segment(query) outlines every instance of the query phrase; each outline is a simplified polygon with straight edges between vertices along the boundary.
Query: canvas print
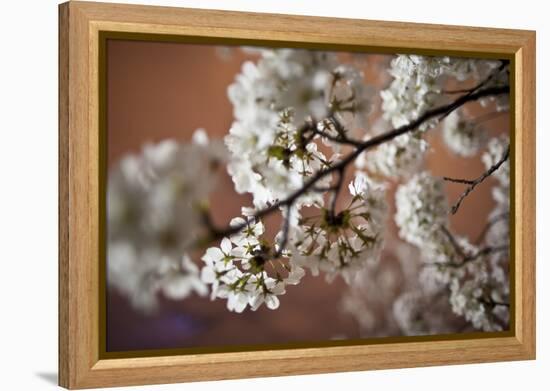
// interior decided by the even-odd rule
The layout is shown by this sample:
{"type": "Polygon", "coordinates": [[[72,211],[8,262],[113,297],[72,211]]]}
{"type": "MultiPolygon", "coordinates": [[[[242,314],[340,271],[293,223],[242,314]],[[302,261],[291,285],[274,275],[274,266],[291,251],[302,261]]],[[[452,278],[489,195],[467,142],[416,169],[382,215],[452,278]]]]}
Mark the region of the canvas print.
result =
{"type": "Polygon", "coordinates": [[[451,335],[510,330],[510,64],[507,60],[412,54],[395,54],[109,39],[106,45],[106,214],[105,218],[106,342],[108,352],[195,348],[229,349],[359,340],[402,336],[451,335]]]}

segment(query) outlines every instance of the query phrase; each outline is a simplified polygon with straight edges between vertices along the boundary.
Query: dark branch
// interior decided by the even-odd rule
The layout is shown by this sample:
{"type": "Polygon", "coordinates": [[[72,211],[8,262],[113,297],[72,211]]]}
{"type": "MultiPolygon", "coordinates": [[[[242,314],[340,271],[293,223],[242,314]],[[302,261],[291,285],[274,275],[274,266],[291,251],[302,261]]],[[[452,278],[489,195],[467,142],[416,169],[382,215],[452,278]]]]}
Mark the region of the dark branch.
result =
{"type": "Polygon", "coordinates": [[[463,179],[459,178],[444,177],[442,178],[446,181],[457,183],[466,184],[470,185],[474,183],[474,181],[472,180],[463,179]]]}
{"type": "Polygon", "coordinates": [[[481,90],[473,94],[462,96],[451,103],[428,111],[415,120],[408,124],[392,130],[372,138],[362,143],[355,152],[351,153],[347,158],[341,161],[348,163],[355,158],[362,152],[368,149],[370,149],[404,134],[417,129],[421,124],[448,111],[452,111],[460,107],[466,103],[490,96],[494,96],[509,93],[510,89],[509,86],[501,86],[499,87],[493,87],[481,90]]]}
{"type": "Polygon", "coordinates": [[[311,190],[318,193],[323,193],[336,190],[336,186],[335,185],[332,185],[328,186],[313,186],[311,190]]]}
{"type": "Polygon", "coordinates": [[[476,253],[470,256],[465,257],[464,259],[464,263],[470,262],[475,260],[483,256],[498,252],[508,251],[510,246],[506,245],[502,245],[500,246],[489,246],[484,248],[480,250],[476,253]]]}
{"type": "Polygon", "coordinates": [[[441,93],[444,94],[452,95],[457,94],[462,94],[467,93],[471,91],[471,89],[458,89],[454,90],[441,90],[441,93]]]}
{"type": "Polygon", "coordinates": [[[503,245],[501,246],[489,246],[484,248],[480,250],[474,254],[466,256],[463,258],[461,263],[456,263],[452,262],[446,263],[425,263],[425,266],[439,267],[443,267],[460,268],[464,266],[468,263],[474,261],[483,256],[498,252],[502,252],[510,250],[508,245],[503,245]]]}
{"type": "MultiPolygon", "coordinates": [[[[490,74],[482,81],[473,88],[463,92],[466,94],[461,97],[464,98],[473,95],[479,91],[499,75],[507,66],[509,62],[502,61],[500,65],[497,70],[496,70],[490,74]]],[[[451,113],[455,109],[453,109],[444,113],[439,119],[440,122],[451,113]]]]}
{"type": "MultiPolygon", "coordinates": [[[[391,140],[399,136],[415,130],[426,121],[458,108],[467,103],[486,97],[507,94],[510,90],[510,86],[497,86],[479,90],[473,93],[461,96],[451,103],[427,111],[416,119],[408,124],[399,127],[374,137],[357,145],[355,150],[336,163],[324,169],[318,171],[305,182],[302,187],[298,189],[282,200],[279,200],[268,206],[258,211],[254,216],[259,219],[277,210],[282,207],[290,206],[300,197],[313,189],[318,181],[326,176],[342,169],[352,162],[362,153],[375,147],[391,140]]],[[[215,228],[211,230],[211,240],[217,239],[238,232],[243,229],[246,225],[217,229],[215,228]]]]}
{"type": "Polygon", "coordinates": [[[362,141],[352,139],[347,136],[347,131],[338,119],[332,113],[328,118],[328,119],[334,128],[337,134],[337,136],[332,135],[322,130],[316,129],[312,129],[315,134],[327,139],[336,143],[345,145],[349,145],[357,147],[361,146],[362,141]]]}
{"type": "Polygon", "coordinates": [[[455,214],[458,210],[463,200],[480,184],[487,178],[493,174],[509,157],[510,150],[509,145],[505,152],[499,161],[492,166],[485,172],[477,178],[473,180],[456,179],[446,178],[446,180],[450,180],[454,182],[464,183],[469,185],[459,198],[456,203],[452,206],[451,210],[451,214],[455,214]]]}
{"type": "Polygon", "coordinates": [[[481,303],[491,307],[501,306],[510,307],[510,305],[509,303],[496,301],[489,298],[487,299],[480,299],[479,302],[481,302],[481,303]]]}
{"type": "Polygon", "coordinates": [[[315,130],[314,132],[315,134],[327,139],[336,143],[345,145],[349,145],[357,147],[361,146],[362,142],[360,141],[349,138],[346,136],[333,136],[325,132],[326,131],[315,130]]]}
{"type": "Polygon", "coordinates": [[[456,240],[456,239],[448,229],[444,226],[442,226],[442,230],[447,237],[451,243],[451,244],[457,253],[461,258],[465,258],[466,256],[464,253],[462,248],[456,240]]]}

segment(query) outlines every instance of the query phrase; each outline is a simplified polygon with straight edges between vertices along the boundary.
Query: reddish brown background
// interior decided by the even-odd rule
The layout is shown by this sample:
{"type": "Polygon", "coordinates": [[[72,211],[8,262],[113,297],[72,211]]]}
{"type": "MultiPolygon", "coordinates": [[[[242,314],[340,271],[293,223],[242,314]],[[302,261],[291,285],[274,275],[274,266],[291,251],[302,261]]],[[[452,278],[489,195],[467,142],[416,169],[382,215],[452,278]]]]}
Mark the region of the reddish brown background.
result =
{"type": "MultiPolygon", "coordinates": [[[[107,103],[108,163],[110,168],[125,154],[139,152],[143,143],[171,138],[188,141],[196,128],[205,128],[211,138],[222,137],[227,133],[233,120],[232,109],[226,91],[240,69],[243,60],[251,58],[240,51],[211,46],[167,43],[109,40],[107,47],[107,103]]],[[[308,275],[299,286],[289,288],[281,300],[281,307],[275,312],[262,307],[256,312],[247,311],[243,314],[230,313],[225,308],[225,300],[211,301],[207,298],[192,297],[180,302],[165,302],[156,316],[144,316],[134,312],[125,299],[112,290],[108,290],[107,317],[107,351],[114,351],[157,348],[172,348],[192,346],[215,346],[316,341],[328,340],[337,337],[358,338],[357,326],[351,317],[342,313],[338,306],[345,284],[339,279],[328,285],[323,278],[314,278],[308,275]]],[[[463,159],[449,154],[434,131],[430,137],[432,149],[428,155],[427,165],[434,175],[473,178],[484,170],[479,158],[463,159]]],[[[459,214],[452,220],[453,228],[459,233],[475,237],[480,233],[485,219],[493,204],[490,193],[490,183],[483,183],[464,203],[459,214]]],[[[217,223],[223,224],[239,214],[240,207],[250,202],[249,197],[235,194],[231,179],[224,175],[212,200],[217,223]]],[[[366,81],[382,89],[387,83],[388,77],[384,70],[391,57],[380,55],[369,55],[365,69],[366,81]]],[[[508,131],[508,117],[504,115],[486,124],[495,132],[508,131]]],[[[461,185],[447,185],[449,200],[455,200],[463,189],[461,185]]]]}

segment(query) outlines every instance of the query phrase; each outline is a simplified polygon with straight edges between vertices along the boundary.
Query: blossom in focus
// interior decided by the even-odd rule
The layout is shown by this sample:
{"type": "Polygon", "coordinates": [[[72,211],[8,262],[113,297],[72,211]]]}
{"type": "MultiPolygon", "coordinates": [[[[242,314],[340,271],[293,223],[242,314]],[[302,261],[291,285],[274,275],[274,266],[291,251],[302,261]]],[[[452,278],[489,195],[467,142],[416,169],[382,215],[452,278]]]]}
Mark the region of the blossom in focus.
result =
{"type": "Polygon", "coordinates": [[[336,276],[341,275],[345,281],[350,282],[365,264],[378,261],[383,244],[387,212],[384,186],[371,180],[364,172],[357,172],[354,181],[348,186],[352,198],[348,206],[333,215],[328,209],[321,209],[321,215],[316,218],[304,218],[299,227],[293,230],[290,243],[291,262],[300,266],[310,269],[313,275],[317,275],[322,270],[329,281],[333,280],[336,276]]]}
{"type": "Polygon", "coordinates": [[[286,285],[297,285],[304,274],[303,269],[295,265],[283,262],[274,255],[274,246],[269,244],[264,237],[264,226],[262,222],[246,216],[246,218],[238,217],[231,220],[231,226],[240,229],[228,238],[223,238],[219,247],[209,247],[201,259],[206,263],[201,272],[202,281],[211,285],[211,299],[221,298],[227,300],[227,310],[241,313],[248,307],[255,312],[263,303],[268,308],[273,310],[278,308],[280,304],[279,296],[284,294],[286,285]]]}
{"type": "MultiPolygon", "coordinates": [[[[225,140],[231,155],[228,171],[232,177],[238,193],[252,193],[255,207],[262,207],[286,196],[301,187],[312,174],[330,165],[333,159],[322,152],[306,133],[316,127],[314,119],[322,119],[333,114],[345,129],[352,130],[365,125],[365,119],[370,110],[369,91],[362,79],[362,74],[352,66],[339,64],[336,54],[302,50],[287,49],[273,50],[260,50],[261,56],[257,63],[246,62],[236,80],[228,89],[228,95],[233,105],[235,120],[225,140]]],[[[298,205],[322,205],[322,196],[309,192],[297,201],[298,205]]],[[[328,183],[332,177],[328,175],[323,178],[323,182],[328,183]]]]}

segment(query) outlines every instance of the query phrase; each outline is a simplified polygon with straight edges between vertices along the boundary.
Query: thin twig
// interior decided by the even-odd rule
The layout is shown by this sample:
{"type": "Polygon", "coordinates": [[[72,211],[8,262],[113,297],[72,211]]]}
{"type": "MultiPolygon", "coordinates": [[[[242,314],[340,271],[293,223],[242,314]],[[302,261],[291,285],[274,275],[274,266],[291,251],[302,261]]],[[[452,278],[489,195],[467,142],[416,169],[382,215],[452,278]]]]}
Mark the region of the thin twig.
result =
{"type": "Polygon", "coordinates": [[[474,183],[474,180],[470,180],[458,178],[444,177],[443,176],[443,180],[455,183],[466,184],[470,185],[474,183]]]}
{"type": "Polygon", "coordinates": [[[360,141],[349,138],[346,136],[333,136],[329,134],[324,131],[321,131],[316,129],[313,133],[329,140],[339,144],[349,145],[357,147],[361,146],[362,142],[360,141]]]}
{"type": "Polygon", "coordinates": [[[479,303],[480,302],[486,305],[493,307],[497,306],[501,306],[510,307],[510,304],[505,302],[496,301],[489,298],[490,299],[479,299],[479,303]]]}
{"type": "MultiPolygon", "coordinates": [[[[467,97],[478,92],[482,88],[499,75],[507,66],[509,62],[502,61],[498,69],[490,74],[482,81],[473,88],[469,90],[465,91],[466,94],[461,97],[467,97]]],[[[449,115],[454,109],[446,112],[437,120],[441,121],[449,115]]]]}
{"type": "Polygon", "coordinates": [[[436,263],[438,262],[430,263],[425,263],[424,266],[440,267],[444,267],[459,268],[463,267],[468,263],[476,260],[480,257],[491,254],[497,252],[501,252],[510,250],[508,245],[503,245],[501,246],[489,246],[482,249],[472,255],[466,256],[463,259],[461,263],[456,263],[452,262],[448,263],[436,263]]]}
{"type": "Polygon", "coordinates": [[[448,238],[458,255],[462,258],[466,258],[466,256],[464,253],[462,248],[456,240],[456,239],[448,229],[443,224],[442,226],[442,230],[444,233],[448,238]]]}
{"type": "Polygon", "coordinates": [[[290,205],[287,205],[286,210],[286,216],[284,216],[283,226],[282,229],[283,235],[279,243],[278,244],[278,248],[274,255],[274,258],[279,258],[282,254],[285,249],[288,242],[289,231],[290,229],[291,211],[292,209],[290,205]]]}
{"type": "Polygon", "coordinates": [[[464,259],[464,263],[468,262],[473,261],[482,256],[488,255],[492,253],[499,252],[508,251],[509,249],[509,245],[502,245],[498,246],[489,246],[482,249],[473,255],[465,257],[464,259]]]}
{"type": "Polygon", "coordinates": [[[471,91],[471,89],[458,89],[454,90],[441,90],[441,93],[444,94],[452,95],[455,94],[462,94],[467,93],[471,91]]]}
{"type": "Polygon", "coordinates": [[[311,191],[319,193],[323,193],[331,191],[333,191],[337,188],[333,185],[329,185],[331,186],[315,186],[311,188],[311,191]]]}
{"type": "MultiPolygon", "coordinates": [[[[456,214],[463,200],[480,184],[487,178],[495,172],[509,157],[510,150],[509,145],[505,152],[499,161],[497,162],[486,171],[482,175],[475,179],[470,181],[461,179],[455,179],[451,181],[455,182],[460,181],[460,183],[465,183],[469,185],[459,198],[456,203],[452,206],[451,210],[451,214],[456,214]]],[[[450,178],[446,178],[446,180],[452,180],[450,178]]]]}
{"type": "Polygon", "coordinates": [[[349,145],[357,147],[361,146],[362,141],[353,139],[348,137],[346,129],[344,127],[334,114],[331,113],[328,118],[328,119],[332,124],[338,135],[334,136],[330,134],[325,131],[313,128],[314,129],[309,129],[313,131],[313,133],[336,143],[345,145],[349,145]]]}

